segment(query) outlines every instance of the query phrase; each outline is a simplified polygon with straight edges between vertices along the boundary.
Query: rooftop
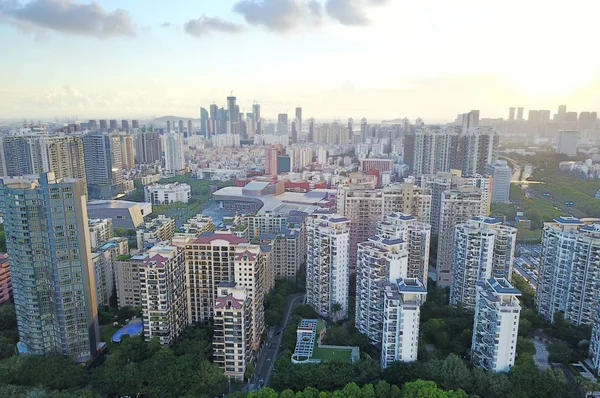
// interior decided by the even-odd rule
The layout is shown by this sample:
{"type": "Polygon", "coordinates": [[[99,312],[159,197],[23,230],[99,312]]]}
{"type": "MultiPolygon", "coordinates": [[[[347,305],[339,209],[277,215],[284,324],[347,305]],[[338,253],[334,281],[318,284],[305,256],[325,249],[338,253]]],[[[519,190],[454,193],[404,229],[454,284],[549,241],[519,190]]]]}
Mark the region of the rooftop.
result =
{"type": "Polygon", "coordinates": [[[564,216],[566,217],[558,217],[554,219],[554,221],[561,224],[576,225],[584,225],[584,224],[580,219],[573,217],[568,217],[564,216]]]}
{"type": "Polygon", "coordinates": [[[127,209],[137,206],[151,206],[151,203],[139,202],[134,202],[118,200],[97,200],[86,203],[88,208],[96,208],[127,209]]]}
{"type": "Polygon", "coordinates": [[[491,278],[487,280],[488,286],[498,294],[509,294],[516,295],[520,296],[521,294],[519,290],[512,286],[510,282],[504,278],[491,278]]]}

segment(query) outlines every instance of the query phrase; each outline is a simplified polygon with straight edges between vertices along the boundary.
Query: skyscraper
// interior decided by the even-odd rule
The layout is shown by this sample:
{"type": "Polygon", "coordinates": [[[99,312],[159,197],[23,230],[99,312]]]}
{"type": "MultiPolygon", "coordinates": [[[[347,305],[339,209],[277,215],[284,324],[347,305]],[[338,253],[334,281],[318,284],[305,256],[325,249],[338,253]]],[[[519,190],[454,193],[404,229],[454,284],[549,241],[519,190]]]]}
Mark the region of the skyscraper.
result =
{"type": "Polygon", "coordinates": [[[160,133],[152,131],[148,131],[146,132],[141,132],[136,134],[134,139],[135,153],[135,163],[141,165],[154,164],[162,160],[161,148],[162,146],[160,133]]]}
{"type": "Polygon", "coordinates": [[[111,120],[110,121],[110,132],[118,131],[118,124],[117,120],[113,120],[115,119],[111,120]]]}
{"type": "Polygon", "coordinates": [[[501,278],[491,278],[478,283],[471,351],[472,359],[474,366],[495,372],[507,372],[514,364],[517,345],[517,337],[521,307],[518,298],[522,294],[505,279],[501,278]]]}
{"type": "Polygon", "coordinates": [[[184,127],[184,123],[183,120],[179,120],[178,125],[178,133],[181,134],[182,137],[185,137],[184,127]]]}
{"type": "Polygon", "coordinates": [[[510,121],[514,121],[515,119],[515,107],[510,107],[509,110],[509,116],[508,120],[510,121]]]}
{"type": "Polygon", "coordinates": [[[600,256],[600,224],[586,225],[578,219],[571,217],[560,217],[555,219],[553,223],[546,223],[543,230],[538,283],[536,291],[536,303],[538,311],[545,319],[553,322],[556,313],[561,313],[565,320],[575,325],[586,324],[591,324],[594,316],[594,307],[598,304],[596,295],[600,281],[600,264],[598,260],[600,256]]]}
{"type": "Polygon", "coordinates": [[[286,114],[278,114],[277,133],[278,136],[284,135],[288,133],[288,115],[286,114]]]}
{"type": "Polygon", "coordinates": [[[122,173],[121,144],[120,139],[118,134],[94,133],[83,135],[83,145],[88,191],[91,198],[100,199],[110,199],[122,191],[122,184],[123,180],[122,173]]]}
{"type": "MultiPolygon", "coordinates": [[[[189,137],[193,135],[193,129],[192,120],[190,119],[189,121],[188,119],[186,137],[189,137]]],[[[206,129],[205,130],[206,132],[206,129]]]]}
{"type": "Polygon", "coordinates": [[[173,175],[182,173],[185,169],[184,147],[183,142],[183,135],[180,133],[166,133],[164,136],[165,160],[165,172],[168,174],[173,175]]]}
{"type": "Polygon", "coordinates": [[[558,135],[557,148],[557,153],[564,154],[571,156],[576,156],[579,136],[579,131],[575,130],[561,130],[558,135]]]}
{"type": "Polygon", "coordinates": [[[314,118],[310,118],[312,119],[309,119],[309,123],[307,140],[310,144],[310,142],[314,142],[314,136],[315,122],[314,118]]]}
{"type": "Polygon", "coordinates": [[[108,124],[106,119],[101,119],[99,122],[100,128],[100,132],[106,132],[108,129],[108,124]]]}
{"type": "Polygon", "coordinates": [[[345,319],[348,314],[349,280],[350,270],[349,265],[349,219],[323,210],[317,210],[306,221],[307,237],[306,284],[307,288],[306,299],[308,304],[312,306],[320,316],[338,320],[345,319]]]}
{"type": "Polygon", "coordinates": [[[85,182],[79,179],[68,179],[56,180],[52,173],[45,173],[36,179],[15,178],[3,180],[0,184],[0,207],[3,212],[7,249],[11,262],[11,270],[16,314],[20,341],[18,347],[20,351],[38,355],[64,355],[82,362],[96,354],[99,342],[99,330],[97,316],[97,308],[86,207],[85,182]]]}
{"type": "Polygon", "coordinates": [[[208,131],[209,135],[214,135],[218,133],[218,106],[215,104],[211,104],[209,108],[210,108],[210,121],[208,131]]]}
{"type": "Polygon", "coordinates": [[[518,107],[517,110],[517,121],[523,121],[523,114],[524,108],[522,107],[518,107]]]}
{"type": "Polygon", "coordinates": [[[459,169],[461,169],[463,176],[473,176],[476,174],[484,175],[487,165],[492,164],[498,159],[499,145],[499,136],[496,131],[488,127],[481,127],[476,129],[472,129],[465,133],[461,134],[459,145],[460,150],[459,157],[459,169]]]}
{"type": "Polygon", "coordinates": [[[300,107],[296,107],[295,112],[295,116],[297,123],[296,128],[300,135],[302,135],[302,121],[303,123],[302,114],[302,108],[300,107]]]}
{"type": "MultiPolygon", "coordinates": [[[[206,138],[208,136],[208,132],[212,130],[211,129],[209,123],[209,115],[208,111],[204,108],[202,107],[200,111],[200,134],[206,138]]],[[[192,135],[192,131],[193,130],[189,129],[188,133],[188,137],[192,135]]],[[[191,123],[191,119],[189,122],[191,123]]]]}
{"type": "Polygon", "coordinates": [[[227,131],[228,134],[240,134],[239,112],[239,108],[236,104],[236,97],[232,96],[227,96],[227,108],[229,116],[228,126],[227,131]]]}
{"type": "Polygon", "coordinates": [[[126,132],[130,131],[129,130],[129,121],[127,120],[122,120],[122,130],[126,132]]]}
{"type": "Polygon", "coordinates": [[[167,133],[170,133],[172,130],[172,122],[169,120],[167,120],[167,133]]]}
{"type": "Polygon", "coordinates": [[[511,280],[516,240],[516,228],[504,226],[499,220],[487,217],[475,217],[465,223],[458,224],[455,228],[452,273],[450,293],[450,304],[454,306],[460,304],[467,310],[474,311],[477,287],[477,283],[493,277],[511,280]]]}

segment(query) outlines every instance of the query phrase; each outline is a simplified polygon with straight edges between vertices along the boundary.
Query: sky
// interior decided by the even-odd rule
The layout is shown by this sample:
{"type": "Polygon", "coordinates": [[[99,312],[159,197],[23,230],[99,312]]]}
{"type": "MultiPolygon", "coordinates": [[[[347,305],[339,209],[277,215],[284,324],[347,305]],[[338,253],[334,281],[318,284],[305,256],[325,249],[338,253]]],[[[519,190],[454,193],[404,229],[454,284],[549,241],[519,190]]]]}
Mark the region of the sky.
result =
{"type": "Polygon", "coordinates": [[[592,111],[600,109],[600,53],[597,48],[599,2],[592,0],[551,1],[531,0],[232,0],[102,0],[94,1],[56,0],[0,0],[0,118],[133,118],[142,120],[167,115],[198,118],[200,106],[226,105],[226,96],[233,92],[241,109],[249,112],[254,101],[260,103],[263,116],[268,120],[280,113],[293,114],[295,106],[302,106],[304,116],[325,120],[367,117],[371,122],[401,117],[422,118],[427,122],[453,121],[457,114],[478,108],[482,117],[507,117],[509,106],[556,111],[560,104],[569,105],[567,110],[592,111]]]}

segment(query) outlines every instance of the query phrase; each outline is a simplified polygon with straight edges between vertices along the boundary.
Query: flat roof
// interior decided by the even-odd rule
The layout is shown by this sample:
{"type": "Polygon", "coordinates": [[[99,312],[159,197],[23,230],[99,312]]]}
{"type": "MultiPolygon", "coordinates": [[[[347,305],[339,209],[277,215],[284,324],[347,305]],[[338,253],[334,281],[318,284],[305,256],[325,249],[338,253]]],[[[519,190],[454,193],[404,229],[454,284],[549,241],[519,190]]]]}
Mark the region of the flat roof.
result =
{"type": "Polygon", "coordinates": [[[561,224],[580,225],[584,225],[584,224],[580,219],[573,217],[558,217],[554,219],[554,221],[561,224]]]}
{"type": "Polygon", "coordinates": [[[488,284],[496,293],[501,294],[506,294],[521,295],[520,291],[514,287],[512,285],[509,281],[504,278],[491,278],[487,280],[488,284]]]}
{"type": "Polygon", "coordinates": [[[87,203],[87,207],[108,208],[117,209],[121,208],[124,209],[128,209],[133,207],[138,206],[142,207],[151,206],[151,203],[143,202],[136,202],[116,200],[97,200],[95,201],[91,201],[87,203]]]}
{"type": "Polygon", "coordinates": [[[307,196],[303,193],[286,192],[280,195],[268,195],[256,196],[244,195],[243,191],[248,185],[245,187],[235,187],[233,186],[221,188],[213,193],[213,200],[232,201],[237,200],[263,204],[257,214],[273,213],[282,215],[304,213],[311,214],[314,210],[318,209],[317,203],[321,202],[323,199],[319,197],[313,197],[307,196]]]}
{"type": "Polygon", "coordinates": [[[251,182],[250,182],[243,187],[243,189],[248,190],[262,190],[271,184],[269,182],[253,181],[251,182]]]}

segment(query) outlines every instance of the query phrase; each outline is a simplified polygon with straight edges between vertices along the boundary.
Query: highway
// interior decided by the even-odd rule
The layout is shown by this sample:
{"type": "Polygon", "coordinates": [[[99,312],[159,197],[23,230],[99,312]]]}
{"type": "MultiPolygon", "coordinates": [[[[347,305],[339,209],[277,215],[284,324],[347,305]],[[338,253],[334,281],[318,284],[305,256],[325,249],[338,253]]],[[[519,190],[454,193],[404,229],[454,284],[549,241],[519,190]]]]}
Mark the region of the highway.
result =
{"type": "Polygon", "coordinates": [[[282,333],[288,323],[292,310],[303,303],[305,298],[304,292],[288,296],[285,310],[285,314],[280,325],[274,329],[273,333],[268,333],[267,338],[260,352],[256,365],[255,371],[250,381],[249,390],[253,390],[268,386],[273,370],[274,362],[278,355],[282,337],[282,333]]]}

